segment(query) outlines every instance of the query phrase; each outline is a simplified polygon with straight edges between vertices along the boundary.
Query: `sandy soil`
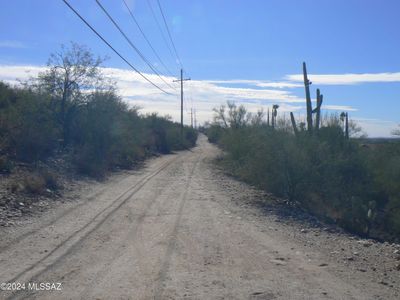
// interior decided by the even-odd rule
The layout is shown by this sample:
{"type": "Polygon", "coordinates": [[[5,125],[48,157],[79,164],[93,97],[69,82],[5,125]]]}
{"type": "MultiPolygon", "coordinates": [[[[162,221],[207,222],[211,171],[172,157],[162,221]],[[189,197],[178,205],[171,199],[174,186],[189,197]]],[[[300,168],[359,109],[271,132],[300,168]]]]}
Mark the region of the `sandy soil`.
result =
{"type": "MultiPolygon", "coordinates": [[[[201,135],[197,147],[192,150],[152,159],[140,170],[95,186],[90,193],[84,191],[76,201],[63,203],[39,216],[33,217],[17,226],[0,229],[0,282],[25,284],[25,289],[18,291],[0,291],[0,299],[260,299],[400,299],[399,282],[400,271],[396,269],[398,246],[359,240],[352,236],[284,218],[271,209],[265,194],[237,181],[215,168],[213,161],[220,152],[201,135]],[[61,290],[46,290],[40,283],[61,283],[61,290]]],[[[55,284],[52,289],[60,288],[55,284]]]]}

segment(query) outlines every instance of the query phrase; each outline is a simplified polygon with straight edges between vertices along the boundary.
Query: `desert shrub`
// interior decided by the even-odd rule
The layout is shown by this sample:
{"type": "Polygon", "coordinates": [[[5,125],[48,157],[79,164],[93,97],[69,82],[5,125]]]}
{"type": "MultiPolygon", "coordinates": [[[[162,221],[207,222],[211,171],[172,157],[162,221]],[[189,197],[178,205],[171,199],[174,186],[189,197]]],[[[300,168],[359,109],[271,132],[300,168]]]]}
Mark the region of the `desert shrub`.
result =
{"type": "MultiPolygon", "coordinates": [[[[137,162],[154,153],[169,153],[175,150],[185,149],[195,145],[198,132],[185,126],[182,140],[180,125],[167,117],[161,117],[156,114],[141,115],[137,108],[128,106],[117,93],[115,87],[104,75],[100,67],[103,59],[95,57],[87,47],[73,43],[69,47],[62,47],[61,51],[51,56],[47,69],[36,78],[15,88],[0,82],[0,172],[9,172],[11,165],[9,159],[34,163],[45,160],[56,152],[67,153],[77,170],[95,177],[100,177],[113,168],[130,168],[137,162]]],[[[32,190],[40,190],[40,180],[30,178],[32,190]]],[[[57,182],[50,180],[47,185],[55,187],[57,182]]]]}
{"type": "Polygon", "coordinates": [[[21,91],[21,98],[16,108],[15,119],[16,123],[13,131],[12,132],[12,144],[15,148],[17,160],[18,159],[31,162],[50,156],[57,147],[58,129],[53,115],[49,107],[49,99],[42,95],[33,93],[29,91],[21,91]]]}
{"type": "Polygon", "coordinates": [[[74,161],[77,167],[80,172],[95,176],[102,176],[106,171],[115,166],[120,166],[129,167],[135,158],[134,153],[133,141],[129,135],[129,121],[133,121],[133,119],[128,120],[127,116],[129,112],[126,106],[118,96],[112,92],[97,92],[92,94],[87,103],[81,107],[77,119],[73,132],[74,150],[74,161]]]}
{"type": "Polygon", "coordinates": [[[147,138],[146,147],[150,152],[169,153],[172,151],[186,149],[194,146],[197,139],[197,131],[190,127],[184,126],[183,131],[183,139],[181,139],[181,127],[179,123],[172,122],[169,117],[161,117],[154,113],[145,116],[143,120],[147,131],[147,138]]]}
{"type": "Polygon", "coordinates": [[[376,204],[376,209],[379,213],[375,221],[380,226],[386,231],[393,231],[400,236],[400,183],[400,144],[397,140],[397,142],[374,145],[374,147],[364,149],[370,172],[374,179],[374,189],[379,198],[376,204]]]}
{"type": "Polygon", "coordinates": [[[206,131],[204,131],[208,138],[208,141],[212,143],[216,143],[220,140],[223,133],[223,128],[217,125],[211,125],[204,130],[206,131]]]}
{"type": "Polygon", "coordinates": [[[137,162],[145,158],[149,153],[169,153],[174,150],[178,150],[194,146],[198,134],[192,129],[185,127],[183,144],[180,137],[180,125],[164,117],[153,114],[141,116],[136,108],[129,108],[113,90],[106,92],[97,92],[92,94],[85,105],[80,107],[75,124],[72,131],[72,141],[74,152],[74,162],[80,172],[94,176],[103,176],[107,171],[116,167],[123,168],[130,168],[137,162]]]}
{"type": "Polygon", "coordinates": [[[37,173],[33,173],[24,177],[23,182],[24,189],[27,193],[34,194],[43,194],[46,190],[46,182],[44,177],[37,173]]]}
{"type": "Polygon", "coordinates": [[[54,191],[59,189],[60,188],[59,181],[57,174],[50,170],[43,170],[40,172],[40,176],[44,179],[46,188],[54,191]]]}
{"type": "MultiPolygon", "coordinates": [[[[352,232],[367,236],[372,234],[376,237],[385,232],[388,237],[399,236],[400,232],[400,154],[400,144],[392,143],[383,147],[366,149],[356,140],[349,140],[344,137],[342,129],[338,123],[332,122],[323,127],[314,136],[302,131],[296,136],[288,130],[286,122],[277,122],[278,126],[274,129],[265,124],[246,122],[238,126],[223,126],[231,123],[229,115],[218,110],[218,119],[225,122],[217,122],[205,129],[210,140],[220,145],[226,152],[222,163],[241,179],[298,204],[312,213],[326,220],[332,221],[352,232]]],[[[230,111],[231,116],[238,115],[230,111]]]]}
{"type": "Polygon", "coordinates": [[[23,161],[32,162],[50,156],[57,147],[58,129],[54,115],[50,108],[50,99],[47,94],[42,94],[26,88],[11,88],[2,84],[0,91],[2,100],[0,105],[3,106],[0,115],[2,136],[0,141],[3,152],[7,152],[7,155],[23,161]],[[8,97],[8,101],[4,100],[8,97]]]}
{"type": "Polygon", "coordinates": [[[0,173],[6,174],[11,172],[12,168],[12,163],[10,159],[7,156],[3,155],[5,156],[0,156],[0,173]]]}
{"type": "Polygon", "coordinates": [[[38,195],[39,194],[44,194],[48,189],[53,191],[59,189],[58,176],[53,172],[49,170],[39,170],[24,176],[22,180],[22,184],[19,182],[14,182],[11,187],[12,192],[17,192],[22,190],[30,194],[38,195]]]}
{"type": "Polygon", "coordinates": [[[195,146],[198,136],[198,134],[196,130],[190,127],[185,126],[183,130],[183,139],[182,143],[179,143],[183,146],[182,147],[178,149],[187,149],[195,146]]]}

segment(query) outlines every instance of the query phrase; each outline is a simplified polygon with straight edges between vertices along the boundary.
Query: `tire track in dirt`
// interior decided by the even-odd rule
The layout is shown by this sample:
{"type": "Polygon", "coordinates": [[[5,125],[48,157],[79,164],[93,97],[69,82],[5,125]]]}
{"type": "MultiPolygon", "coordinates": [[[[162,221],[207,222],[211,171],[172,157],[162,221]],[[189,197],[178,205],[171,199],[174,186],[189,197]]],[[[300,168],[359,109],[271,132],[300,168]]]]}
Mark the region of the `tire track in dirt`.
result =
{"type": "MultiPolygon", "coordinates": [[[[164,189],[158,192],[156,196],[149,201],[148,200],[143,212],[139,214],[134,214],[135,220],[135,224],[131,227],[126,236],[128,238],[131,240],[136,240],[137,235],[140,227],[148,213],[157,201],[163,194],[164,189]]],[[[100,282],[107,274],[107,269],[111,267],[116,258],[120,257],[124,253],[125,249],[123,248],[118,248],[120,250],[113,254],[113,258],[107,263],[98,271],[96,273],[94,277],[96,282],[100,282]]],[[[87,286],[81,295],[82,299],[89,299],[89,296],[92,290],[92,286],[87,286]]],[[[131,209],[130,209],[128,214],[132,214],[131,209]]]]}
{"type": "MultiPolygon", "coordinates": [[[[87,222],[86,225],[74,232],[66,239],[41,259],[19,273],[5,282],[25,282],[20,278],[32,271],[33,275],[29,276],[29,280],[24,280],[27,282],[35,282],[35,279],[47,271],[52,268],[52,266],[61,261],[64,257],[69,255],[74,252],[78,245],[99,228],[103,224],[136,193],[149,181],[175,161],[179,157],[173,157],[152,173],[138,181],[135,185],[131,187],[119,196],[87,222]],[[55,257],[52,261],[45,265],[45,262],[55,254],[55,257]],[[65,251],[59,255],[55,253],[58,251],[62,252],[65,247],[65,251]],[[40,268],[37,272],[33,272],[36,267],[40,268]],[[91,230],[87,228],[91,226],[91,230]],[[67,244],[71,241],[70,245],[67,244]],[[43,264],[42,268],[39,267],[43,264]],[[108,213],[107,210],[111,210],[108,213]]],[[[18,295],[15,293],[5,299],[14,299],[18,295]]]]}
{"type": "Polygon", "coordinates": [[[172,232],[169,239],[166,252],[163,258],[160,270],[156,280],[156,284],[153,296],[155,300],[162,299],[163,291],[164,290],[163,286],[167,275],[169,270],[171,258],[174,251],[176,247],[177,241],[177,237],[178,231],[182,216],[182,214],[185,204],[189,190],[194,173],[197,167],[201,160],[201,155],[199,155],[190,172],[189,176],[185,185],[184,191],[179,202],[179,206],[176,219],[174,223],[172,232]]]}
{"type": "MultiPolygon", "coordinates": [[[[77,209],[82,208],[86,205],[88,205],[94,200],[106,192],[110,187],[106,186],[95,192],[94,192],[80,200],[80,202],[72,207],[65,210],[60,214],[54,217],[51,221],[43,223],[38,227],[28,231],[22,234],[8,242],[7,245],[0,246],[0,254],[1,254],[17,244],[26,238],[30,236],[35,234],[40,231],[55,224],[61,220],[77,210],[77,209]]],[[[116,183],[119,179],[113,179],[108,183],[116,183]]],[[[119,196],[121,196],[133,187],[131,187],[119,196]]]]}

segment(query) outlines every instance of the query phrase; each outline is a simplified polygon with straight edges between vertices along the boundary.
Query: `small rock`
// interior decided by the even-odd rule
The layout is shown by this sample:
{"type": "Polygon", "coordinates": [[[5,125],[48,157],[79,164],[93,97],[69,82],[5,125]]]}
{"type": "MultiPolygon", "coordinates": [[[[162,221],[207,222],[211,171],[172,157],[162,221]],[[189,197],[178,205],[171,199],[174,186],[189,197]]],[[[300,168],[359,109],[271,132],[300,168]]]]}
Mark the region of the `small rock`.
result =
{"type": "Polygon", "coordinates": [[[321,267],[325,267],[329,265],[326,263],[322,263],[318,266],[321,267]]]}
{"type": "Polygon", "coordinates": [[[399,254],[400,252],[400,250],[398,249],[397,249],[393,251],[393,254],[399,254]]]}
{"type": "Polygon", "coordinates": [[[396,264],[395,266],[395,270],[400,271],[400,264],[396,264]]]}
{"type": "Polygon", "coordinates": [[[303,233],[307,233],[309,231],[305,229],[301,229],[300,232],[303,233]]]}
{"type": "Polygon", "coordinates": [[[273,259],[269,261],[273,263],[276,265],[286,265],[286,262],[285,262],[281,260],[276,259],[273,259]]]}
{"type": "Polygon", "coordinates": [[[354,257],[347,257],[346,259],[349,261],[354,261],[354,257]]]}
{"type": "Polygon", "coordinates": [[[20,207],[21,206],[24,206],[24,203],[23,202],[19,202],[20,207]]]}
{"type": "Polygon", "coordinates": [[[373,245],[373,243],[371,241],[367,240],[361,240],[357,242],[365,247],[369,247],[373,245]]]}
{"type": "Polygon", "coordinates": [[[360,268],[360,269],[357,270],[361,272],[366,272],[366,269],[364,269],[360,268]]]}

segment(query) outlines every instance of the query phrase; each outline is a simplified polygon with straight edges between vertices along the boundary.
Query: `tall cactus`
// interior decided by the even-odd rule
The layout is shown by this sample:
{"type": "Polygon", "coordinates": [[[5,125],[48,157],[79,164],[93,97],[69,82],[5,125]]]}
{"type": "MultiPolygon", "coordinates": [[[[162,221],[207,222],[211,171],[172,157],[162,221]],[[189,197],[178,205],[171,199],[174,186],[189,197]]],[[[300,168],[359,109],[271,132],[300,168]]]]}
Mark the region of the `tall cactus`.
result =
{"type": "Polygon", "coordinates": [[[340,119],[343,123],[343,125],[344,135],[346,139],[349,139],[349,126],[348,113],[346,112],[342,112],[340,115],[340,119]]]}
{"type": "Polygon", "coordinates": [[[267,114],[267,126],[270,126],[270,111],[268,107],[267,114]]]}
{"type": "Polygon", "coordinates": [[[292,112],[290,112],[291,121],[293,129],[295,136],[299,135],[298,134],[298,131],[296,123],[294,116],[292,112]]]}
{"type": "Polygon", "coordinates": [[[315,127],[316,131],[318,131],[320,126],[320,118],[321,108],[323,100],[323,95],[321,94],[319,89],[317,89],[317,99],[316,97],[317,106],[312,112],[312,113],[316,113],[315,127]]]}
{"type": "MultiPolygon", "coordinates": [[[[316,113],[315,126],[315,131],[319,131],[321,120],[321,108],[323,100],[323,95],[321,94],[319,89],[317,89],[316,105],[317,105],[315,109],[312,108],[312,105],[310,91],[310,87],[309,87],[312,83],[308,78],[307,73],[306,64],[307,63],[303,62],[303,76],[305,88],[306,97],[307,121],[307,130],[311,135],[313,131],[313,114],[316,113]]],[[[295,120],[291,112],[291,117],[292,125],[296,135],[298,131],[295,120]]],[[[303,127],[300,126],[300,129],[303,130],[303,127]]]]}
{"type": "Polygon", "coordinates": [[[277,116],[277,110],[279,107],[279,105],[275,105],[277,104],[273,105],[271,117],[272,117],[272,127],[275,128],[277,116]]]}
{"type": "Polygon", "coordinates": [[[305,89],[306,97],[307,117],[307,129],[309,133],[312,133],[313,126],[312,113],[312,106],[311,99],[310,90],[309,86],[311,85],[311,80],[310,82],[307,76],[307,74],[306,64],[304,61],[303,64],[303,74],[305,89]]]}

